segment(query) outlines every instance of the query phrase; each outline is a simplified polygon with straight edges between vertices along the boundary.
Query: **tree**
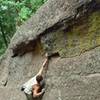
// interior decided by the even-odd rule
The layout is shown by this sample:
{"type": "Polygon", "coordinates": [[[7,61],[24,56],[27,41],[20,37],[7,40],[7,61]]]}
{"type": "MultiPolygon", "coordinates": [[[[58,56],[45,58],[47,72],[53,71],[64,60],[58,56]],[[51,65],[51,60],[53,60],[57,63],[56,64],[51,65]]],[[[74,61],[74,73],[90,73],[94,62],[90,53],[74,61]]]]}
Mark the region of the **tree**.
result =
{"type": "Polygon", "coordinates": [[[19,26],[31,16],[31,14],[36,12],[36,10],[47,0],[1,0],[0,3],[0,38],[1,36],[0,40],[0,44],[3,44],[1,45],[0,46],[0,51],[3,51],[0,53],[3,53],[4,52],[8,45],[12,37],[16,30],[16,26],[19,26]],[[4,50],[2,50],[3,48],[4,50]]]}

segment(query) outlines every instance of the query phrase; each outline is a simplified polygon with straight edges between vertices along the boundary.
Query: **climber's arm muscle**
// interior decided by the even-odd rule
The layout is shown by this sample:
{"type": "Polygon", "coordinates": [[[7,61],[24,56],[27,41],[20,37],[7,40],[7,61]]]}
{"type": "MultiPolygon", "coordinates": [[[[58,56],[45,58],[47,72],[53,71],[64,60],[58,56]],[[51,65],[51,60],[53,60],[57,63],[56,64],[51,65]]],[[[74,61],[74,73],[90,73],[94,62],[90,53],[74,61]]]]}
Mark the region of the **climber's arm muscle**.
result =
{"type": "Polygon", "coordinates": [[[37,74],[38,75],[42,75],[44,68],[48,63],[48,58],[46,58],[46,59],[43,63],[41,68],[37,74]]]}
{"type": "Polygon", "coordinates": [[[33,97],[38,97],[42,95],[43,94],[42,90],[41,92],[37,92],[40,91],[40,86],[36,85],[34,85],[32,90],[33,94],[33,97]]]}

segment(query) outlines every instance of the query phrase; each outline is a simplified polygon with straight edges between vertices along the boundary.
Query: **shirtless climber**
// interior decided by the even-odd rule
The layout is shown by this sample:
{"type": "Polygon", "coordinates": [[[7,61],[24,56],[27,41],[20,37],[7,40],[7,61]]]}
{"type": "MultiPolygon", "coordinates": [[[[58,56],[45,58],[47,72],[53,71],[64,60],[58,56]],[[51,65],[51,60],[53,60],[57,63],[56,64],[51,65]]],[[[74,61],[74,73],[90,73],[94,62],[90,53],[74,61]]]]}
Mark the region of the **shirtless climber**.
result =
{"type": "Polygon", "coordinates": [[[46,70],[45,66],[46,67],[48,63],[48,59],[47,57],[43,64],[41,68],[36,77],[37,84],[34,84],[32,88],[33,97],[37,97],[42,95],[45,91],[45,89],[43,87],[43,83],[42,83],[44,79],[43,80],[44,76],[43,78],[43,73],[44,67],[46,72],[46,70]]]}
{"type": "Polygon", "coordinates": [[[46,53],[46,58],[41,68],[37,74],[38,75],[36,75],[27,82],[21,86],[23,87],[20,89],[25,92],[24,93],[28,96],[26,97],[30,98],[30,96],[33,96],[33,98],[38,97],[39,97],[44,94],[45,90],[43,87],[43,83],[45,75],[47,70],[48,62],[48,56],[46,53]],[[43,74],[43,72],[44,72],[44,73],[43,74]]]}

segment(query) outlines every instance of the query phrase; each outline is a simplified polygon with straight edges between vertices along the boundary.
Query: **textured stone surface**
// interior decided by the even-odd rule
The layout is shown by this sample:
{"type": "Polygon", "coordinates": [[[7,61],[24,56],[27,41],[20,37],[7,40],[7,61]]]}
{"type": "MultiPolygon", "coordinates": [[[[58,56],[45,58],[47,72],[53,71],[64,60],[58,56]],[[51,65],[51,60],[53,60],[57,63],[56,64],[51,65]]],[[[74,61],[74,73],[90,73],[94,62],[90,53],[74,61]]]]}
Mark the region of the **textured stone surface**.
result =
{"type": "MultiPolygon", "coordinates": [[[[56,58],[52,58],[49,65],[49,69],[47,74],[46,83],[47,83],[46,88],[46,92],[43,97],[43,100],[99,100],[100,98],[100,87],[99,89],[100,83],[100,47],[96,48],[79,56],[78,56],[71,58],[59,58],[61,57],[56,58]]],[[[37,55],[28,54],[21,58],[16,58],[13,60],[13,67],[11,66],[9,66],[9,70],[10,74],[8,74],[8,82],[6,86],[7,87],[0,86],[0,99],[3,100],[7,100],[5,99],[12,100],[19,100],[20,97],[20,100],[26,100],[26,96],[20,91],[20,87],[22,83],[23,83],[35,74],[39,69],[44,58],[38,55],[37,55]],[[14,67],[15,64],[16,67],[14,67]]]]}
{"type": "Polygon", "coordinates": [[[100,45],[100,11],[95,11],[97,12],[94,12],[88,16],[86,15],[79,20],[78,19],[78,24],[73,25],[70,29],[71,30],[66,31],[62,31],[58,29],[58,31],[49,33],[44,35],[41,40],[43,46],[45,51],[49,52],[51,54],[57,52],[59,53],[61,57],[70,57],[74,56],[79,55],[84,52],[92,49],[100,45]]]}
{"type": "Polygon", "coordinates": [[[24,41],[25,42],[27,43],[29,40],[32,40],[38,37],[38,35],[42,34],[45,30],[51,27],[57,23],[63,20],[63,19],[70,20],[68,19],[72,19],[76,16],[77,12],[77,9],[81,6],[85,4],[85,5],[90,2],[92,1],[90,0],[49,0],[41,7],[40,8],[36,13],[34,16],[33,16],[18,29],[15,35],[12,40],[11,45],[11,47],[16,46],[16,44],[19,44],[24,41]]]}
{"type": "MultiPolygon", "coordinates": [[[[11,41],[11,42],[6,52],[2,58],[0,58],[0,100],[27,100],[26,96],[20,90],[21,85],[26,81],[32,77],[37,73],[43,62],[44,58],[41,54],[42,51],[39,43],[34,51],[26,54],[21,57],[18,56],[14,58],[10,57],[12,56],[12,51],[11,47],[15,46],[16,44],[22,42],[23,40],[26,44],[29,40],[36,38],[37,37],[50,27],[54,26],[57,23],[64,19],[68,20],[77,14],[76,9],[82,5],[88,3],[92,0],[47,0],[49,1],[37,11],[36,15],[35,15],[26,22],[19,28],[11,41]]],[[[46,92],[43,97],[42,100],[99,100],[100,98],[100,51],[100,47],[96,47],[96,48],[77,56],[70,58],[59,58],[61,57],[56,58],[56,57],[51,59],[47,75],[46,82],[47,83],[46,88],[46,92]]],[[[60,44],[61,42],[60,37],[62,40],[62,34],[60,34],[58,40],[55,40],[60,44]]],[[[47,33],[49,38],[53,36],[49,33],[47,33]]],[[[53,44],[49,42],[52,47],[54,45],[53,44]]],[[[49,51],[52,51],[52,48],[49,48],[49,51]]],[[[55,32],[60,32],[59,29],[55,32]]],[[[54,51],[57,48],[53,48],[54,51]]],[[[73,38],[69,38],[69,40],[71,39],[73,38]]],[[[74,30],[71,31],[74,32],[74,30]]],[[[48,30],[51,31],[53,30],[48,30]]],[[[24,47],[23,50],[25,49],[24,47]]]]}
{"type": "Polygon", "coordinates": [[[59,54],[63,57],[67,57],[79,55],[81,53],[95,47],[99,45],[99,40],[98,35],[100,27],[99,28],[100,20],[100,3],[95,2],[95,0],[69,0],[59,0],[57,1],[49,1],[37,11],[37,13],[33,16],[24,24],[18,29],[9,46],[9,48],[13,48],[13,54],[19,56],[25,54],[25,53],[33,51],[35,47],[36,42],[44,36],[44,38],[42,39],[46,45],[44,45],[49,47],[45,47],[42,44],[43,48],[47,49],[51,54],[55,52],[59,52],[59,54]],[[44,41],[45,36],[43,35],[47,34],[47,43],[44,41]],[[93,14],[93,10],[94,12],[96,8],[98,11],[98,13],[93,14]],[[59,38],[61,35],[61,39],[59,38]],[[49,35],[48,34],[51,34],[51,36],[49,35]],[[48,7],[51,6],[53,7],[48,7]],[[48,9],[45,8],[47,7],[48,9]],[[51,47],[48,46],[50,45],[51,47]],[[50,44],[49,42],[50,40],[50,44]],[[74,53],[73,51],[74,49],[74,53]]]}
{"type": "Polygon", "coordinates": [[[51,63],[49,67],[47,82],[47,91],[44,96],[43,100],[49,100],[46,98],[49,98],[53,100],[99,100],[100,98],[100,87],[99,89],[100,83],[100,51],[100,47],[88,52],[87,52],[83,54],[80,56],[75,57],[71,58],[65,58],[61,59],[61,58],[52,59],[51,63]]]}

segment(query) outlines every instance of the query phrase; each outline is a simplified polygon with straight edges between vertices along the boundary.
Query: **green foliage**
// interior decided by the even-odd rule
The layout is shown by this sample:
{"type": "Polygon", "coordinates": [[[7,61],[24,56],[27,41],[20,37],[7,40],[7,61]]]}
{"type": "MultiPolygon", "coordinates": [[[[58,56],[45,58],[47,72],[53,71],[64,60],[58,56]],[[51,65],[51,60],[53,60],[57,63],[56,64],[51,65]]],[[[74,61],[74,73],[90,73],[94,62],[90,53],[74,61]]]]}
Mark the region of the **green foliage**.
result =
{"type": "Polygon", "coordinates": [[[0,0],[0,56],[3,52],[4,54],[5,49],[6,49],[10,41],[11,37],[12,37],[16,30],[16,26],[19,26],[20,25],[31,16],[32,13],[35,13],[38,8],[45,2],[47,1],[45,0],[0,0]]]}
{"type": "Polygon", "coordinates": [[[15,10],[16,12],[14,5],[13,6],[11,2],[1,1],[0,2],[0,54],[2,54],[5,50],[8,45],[9,41],[10,43],[10,38],[12,37],[14,32],[15,32],[16,28],[16,22],[15,17],[16,19],[16,15],[15,10]]]}
{"type": "Polygon", "coordinates": [[[20,19],[26,20],[31,13],[30,9],[27,7],[23,6],[19,14],[20,19]]]}

